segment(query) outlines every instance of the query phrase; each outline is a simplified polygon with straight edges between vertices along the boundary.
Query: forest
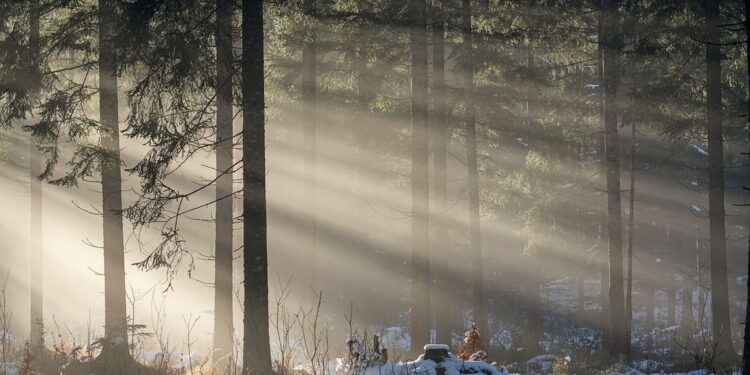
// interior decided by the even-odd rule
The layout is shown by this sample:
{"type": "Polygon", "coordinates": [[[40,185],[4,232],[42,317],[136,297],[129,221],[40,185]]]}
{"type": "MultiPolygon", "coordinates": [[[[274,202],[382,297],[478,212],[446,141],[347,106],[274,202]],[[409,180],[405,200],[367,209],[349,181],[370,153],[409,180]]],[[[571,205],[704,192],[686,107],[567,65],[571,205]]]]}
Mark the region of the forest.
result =
{"type": "Polygon", "coordinates": [[[0,0],[0,207],[0,358],[0,375],[554,375],[613,374],[750,375],[750,105],[750,0],[0,0]]]}

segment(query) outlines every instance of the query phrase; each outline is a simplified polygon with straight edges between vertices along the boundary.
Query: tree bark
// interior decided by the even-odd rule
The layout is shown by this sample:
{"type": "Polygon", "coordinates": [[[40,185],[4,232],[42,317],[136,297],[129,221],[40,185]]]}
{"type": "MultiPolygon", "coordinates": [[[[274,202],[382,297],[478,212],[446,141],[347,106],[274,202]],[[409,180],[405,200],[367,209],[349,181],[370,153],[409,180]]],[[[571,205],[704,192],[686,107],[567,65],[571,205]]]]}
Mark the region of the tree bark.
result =
{"type": "MultiPolygon", "coordinates": [[[[654,295],[655,291],[652,278],[647,278],[645,288],[644,286],[645,301],[644,305],[645,309],[645,315],[644,330],[647,335],[651,333],[655,326],[655,318],[654,314],[655,300],[654,295]]],[[[647,337],[651,337],[650,335],[647,337]]]]}
{"type": "MultiPolygon", "coordinates": [[[[448,259],[447,212],[447,134],[445,80],[445,29],[443,9],[439,6],[433,3],[432,26],[433,85],[432,95],[433,101],[432,135],[433,143],[434,189],[433,193],[434,211],[432,228],[434,236],[433,254],[443,261],[438,263],[441,267],[434,275],[442,301],[451,301],[452,296],[448,292],[451,287],[451,263],[444,260],[448,259]]],[[[455,307],[453,303],[448,302],[435,307],[436,317],[436,342],[450,345],[452,340],[451,319],[455,307]]]]}
{"type": "MultiPolygon", "coordinates": [[[[746,287],[746,308],[745,319],[742,367],[741,366],[742,375],[750,375],[750,236],[749,234],[747,275],[748,275],[746,287]]],[[[744,22],[745,26],[746,54],[746,63],[747,75],[750,76],[750,0],[745,0],[745,18],[744,22]]],[[[748,105],[748,123],[750,124],[750,102],[748,105]]],[[[750,155],[750,146],[747,151],[749,157],[750,155]]],[[[750,132],[750,126],[749,127],[749,134],[750,132]]]]}
{"type": "Polygon", "coordinates": [[[464,96],[466,110],[465,117],[465,122],[468,176],[468,197],[471,262],[472,267],[471,278],[474,319],[480,331],[486,330],[486,318],[484,310],[484,288],[480,224],[479,201],[479,186],[477,144],[474,95],[474,63],[471,9],[471,0],[462,0],[462,20],[464,64],[463,70],[465,91],[464,96]]]}
{"type": "MultiPolygon", "coordinates": [[[[609,272],[606,252],[603,243],[603,236],[602,225],[599,223],[598,230],[599,256],[600,278],[600,293],[601,315],[602,342],[604,347],[609,341],[609,300],[608,296],[609,286],[609,272]]],[[[603,52],[602,43],[600,42],[597,47],[598,79],[601,85],[604,81],[604,75],[603,52]]],[[[600,125],[604,129],[604,95],[600,95],[599,105],[600,119],[600,125]]],[[[600,158],[601,166],[600,164],[601,175],[606,176],[606,170],[607,166],[605,157],[600,158]]],[[[603,31],[601,19],[600,19],[597,26],[598,38],[599,41],[603,40],[603,31]]],[[[604,150],[606,141],[603,132],[601,141],[602,149],[598,150],[600,155],[604,155],[604,150]]],[[[599,91],[604,91],[602,86],[599,91]]]]}
{"type": "Polygon", "coordinates": [[[619,28],[618,0],[602,0],[601,24],[602,28],[603,67],[605,146],[605,153],[607,164],[608,232],[609,252],[609,298],[610,342],[609,349],[612,354],[626,354],[629,342],[626,336],[625,325],[623,270],[622,236],[621,199],[619,161],[619,151],[617,95],[619,76],[619,57],[621,46],[621,36],[619,28]]]}
{"type": "MultiPolygon", "coordinates": [[[[539,272],[535,272],[534,258],[535,254],[528,254],[524,258],[527,271],[525,276],[526,280],[526,299],[528,308],[527,311],[527,325],[526,330],[527,334],[525,346],[526,353],[532,356],[542,351],[539,344],[543,335],[543,322],[542,318],[540,294],[541,290],[541,284],[539,272]]],[[[529,39],[526,52],[527,56],[527,83],[525,91],[525,130],[524,138],[528,138],[528,134],[532,132],[533,122],[532,123],[531,101],[534,94],[533,86],[534,72],[534,55],[532,41],[529,39]]]]}
{"type": "Polygon", "coordinates": [[[577,311],[579,315],[583,314],[585,311],[585,279],[583,275],[583,270],[580,268],[579,273],[576,277],[577,289],[577,311]]]}
{"type": "Polygon", "coordinates": [[[690,283],[692,246],[685,241],[683,236],[680,242],[680,248],[681,254],[683,282],[682,289],[682,295],[681,314],[680,327],[681,335],[684,339],[688,337],[695,331],[695,327],[692,308],[693,302],[692,283],[690,283]]]}
{"type": "Polygon", "coordinates": [[[243,375],[264,375],[272,373],[269,336],[267,227],[266,208],[265,131],[264,98],[264,61],[263,0],[245,0],[242,4],[242,82],[243,110],[243,151],[242,155],[244,192],[243,197],[243,225],[244,317],[243,375]]]}
{"type": "MultiPolygon", "coordinates": [[[[633,78],[631,118],[630,160],[629,167],[630,172],[629,193],[628,241],[627,256],[627,276],[626,299],[625,314],[626,312],[626,327],[625,334],[628,339],[632,334],[632,324],[633,310],[632,306],[633,286],[633,266],[635,211],[635,192],[636,170],[635,164],[636,156],[636,118],[638,112],[637,91],[637,62],[633,61],[633,78]]],[[[637,48],[638,37],[637,32],[634,35],[634,48],[637,48]]],[[[628,357],[631,354],[628,347],[628,357]]]]}
{"type": "Polygon", "coordinates": [[[719,10],[720,1],[706,1],[705,5],[706,25],[706,81],[707,103],[707,122],[709,165],[709,210],[710,244],[711,304],[713,339],[717,357],[728,361],[734,356],[731,340],[730,316],[728,294],[725,218],[724,195],[724,169],[721,88],[721,53],[720,49],[721,25],[719,10]]]}
{"type": "Polygon", "coordinates": [[[316,98],[317,94],[316,71],[317,49],[317,33],[315,21],[315,0],[304,0],[304,9],[310,21],[308,29],[307,39],[304,43],[302,59],[302,77],[301,96],[303,111],[304,184],[304,192],[307,208],[305,217],[306,239],[306,246],[309,253],[309,284],[313,290],[317,292],[317,196],[316,157],[316,98]]]}
{"type": "MultiPolygon", "coordinates": [[[[39,354],[44,346],[43,295],[43,271],[42,214],[42,183],[38,176],[43,172],[42,157],[36,138],[32,135],[30,139],[30,345],[34,353],[39,354]]],[[[30,1],[30,35],[29,39],[31,51],[35,64],[39,56],[39,48],[40,28],[39,24],[40,10],[39,0],[30,1]]]]}
{"type": "Polygon", "coordinates": [[[673,284],[673,275],[668,275],[670,276],[668,282],[671,284],[666,287],[666,293],[668,298],[667,307],[667,327],[673,327],[676,323],[676,290],[673,284]]]}
{"type": "Polygon", "coordinates": [[[411,162],[411,196],[412,200],[411,241],[412,306],[411,317],[411,350],[417,354],[422,346],[430,341],[430,286],[430,271],[428,241],[428,188],[429,180],[427,171],[428,157],[428,96],[426,0],[409,0],[409,12],[412,22],[410,34],[411,62],[411,123],[412,127],[411,162]]]}
{"type": "Polygon", "coordinates": [[[225,367],[233,351],[233,231],[233,177],[232,173],[233,157],[233,106],[232,79],[233,75],[232,32],[232,0],[216,0],[217,16],[216,43],[217,47],[216,90],[217,103],[216,190],[215,261],[214,342],[213,361],[216,366],[225,367]]]}
{"type": "Polygon", "coordinates": [[[116,356],[128,355],[127,317],[124,254],[122,206],[120,155],[117,82],[116,69],[117,65],[113,27],[115,6],[113,0],[99,0],[99,71],[100,121],[107,134],[103,134],[101,140],[102,146],[112,154],[102,162],[102,183],[104,266],[105,290],[105,334],[111,349],[116,356]]]}

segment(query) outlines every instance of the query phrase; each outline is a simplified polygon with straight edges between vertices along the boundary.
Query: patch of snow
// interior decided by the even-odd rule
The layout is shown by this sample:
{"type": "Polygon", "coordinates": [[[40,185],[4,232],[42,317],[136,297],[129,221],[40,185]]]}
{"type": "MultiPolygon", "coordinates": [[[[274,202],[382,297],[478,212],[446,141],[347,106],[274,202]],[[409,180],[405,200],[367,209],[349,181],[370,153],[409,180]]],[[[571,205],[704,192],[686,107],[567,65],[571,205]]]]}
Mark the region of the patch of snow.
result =
{"type": "Polygon", "coordinates": [[[0,340],[5,341],[15,341],[15,336],[13,335],[9,332],[2,330],[0,330],[0,340]]]}
{"type": "Polygon", "coordinates": [[[445,344],[425,344],[423,348],[424,351],[431,350],[449,350],[449,346],[445,344]]]}
{"type": "Polygon", "coordinates": [[[422,354],[414,361],[394,364],[390,363],[368,367],[361,373],[364,375],[380,375],[384,374],[407,375],[436,375],[439,368],[444,368],[444,375],[482,374],[483,375],[510,375],[506,368],[499,369],[492,365],[482,361],[465,361],[457,358],[450,353],[444,362],[438,363],[428,359],[424,359],[422,354]]]}
{"type": "Polygon", "coordinates": [[[506,351],[510,350],[513,344],[512,334],[509,329],[500,329],[490,340],[490,345],[495,346],[500,346],[504,347],[506,351]]]}
{"type": "Polygon", "coordinates": [[[395,349],[406,350],[410,348],[411,344],[411,340],[409,335],[400,327],[388,327],[383,330],[380,335],[380,340],[383,347],[391,349],[395,349]]]}
{"type": "Polygon", "coordinates": [[[741,275],[743,276],[738,276],[736,279],[737,284],[740,285],[746,285],[748,280],[748,275],[741,275]]]}
{"type": "Polygon", "coordinates": [[[691,144],[691,147],[695,150],[702,155],[707,156],[709,156],[709,154],[707,150],[696,144],[691,144]]]}

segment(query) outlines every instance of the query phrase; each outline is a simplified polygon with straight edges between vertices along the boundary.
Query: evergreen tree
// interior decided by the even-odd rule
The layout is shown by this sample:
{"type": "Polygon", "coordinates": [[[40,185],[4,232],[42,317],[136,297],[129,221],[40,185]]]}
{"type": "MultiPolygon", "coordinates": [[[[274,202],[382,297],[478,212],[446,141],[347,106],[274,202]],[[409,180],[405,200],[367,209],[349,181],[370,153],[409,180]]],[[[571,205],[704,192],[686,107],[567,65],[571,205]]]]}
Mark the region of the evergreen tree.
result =
{"type": "Polygon", "coordinates": [[[411,186],[412,214],[411,223],[411,283],[412,293],[411,330],[411,352],[417,352],[420,344],[429,342],[431,322],[430,313],[430,281],[428,207],[428,188],[429,180],[427,171],[428,153],[428,89],[426,7],[426,0],[410,0],[408,4],[409,19],[413,26],[410,31],[411,77],[411,186]]]}
{"type": "Polygon", "coordinates": [[[244,317],[243,375],[262,375],[272,373],[269,337],[268,280],[268,261],[266,207],[265,127],[264,74],[264,35],[263,0],[243,1],[242,14],[242,74],[243,150],[242,158],[243,170],[243,223],[244,317]]]}
{"type": "Polygon", "coordinates": [[[233,224],[234,219],[233,210],[233,171],[234,167],[233,156],[234,143],[233,120],[234,116],[232,84],[234,72],[233,64],[232,17],[233,4],[231,0],[216,0],[216,122],[216,200],[214,288],[215,292],[214,311],[214,337],[213,360],[214,364],[221,367],[226,366],[228,357],[233,353],[233,224]]]}

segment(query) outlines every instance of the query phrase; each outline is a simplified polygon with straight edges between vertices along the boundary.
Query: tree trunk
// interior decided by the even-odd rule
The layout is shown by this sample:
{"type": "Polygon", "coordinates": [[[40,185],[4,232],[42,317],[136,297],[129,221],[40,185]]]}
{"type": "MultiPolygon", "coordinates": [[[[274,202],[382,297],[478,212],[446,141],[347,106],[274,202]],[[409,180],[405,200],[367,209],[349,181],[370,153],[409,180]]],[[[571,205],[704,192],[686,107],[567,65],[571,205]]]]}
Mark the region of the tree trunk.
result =
{"type": "Polygon", "coordinates": [[[609,298],[610,342],[609,349],[612,354],[626,354],[629,343],[625,331],[625,321],[623,271],[622,236],[621,199],[619,161],[619,152],[617,94],[619,75],[619,57],[621,46],[621,37],[619,27],[618,10],[619,0],[603,0],[601,16],[604,80],[603,79],[604,96],[605,153],[607,164],[608,232],[609,252],[609,298]]]}
{"type": "Polygon", "coordinates": [[[428,157],[428,94],[426,6],[426,0],[409,0],[409,12],[412,22],[410,34],[412,95],[411,96],[411,123],[412,127],[411,164],[411,188],[412,208],[411,231],[411,273],[412,278],[411,351],[418,354],[422,345],[429,343],[430,335],[430,290],[429,286],[430,272],[428,241],[428,188],[429,180],[427,171],[428,157]]]}
{"type": "Polygon", "coordinates": [[[676,291],[674,285],[673,286],[674,278],[672,274],[668,281],[671,284],[666,287],[667,301],[667,327],[673,327],[676,323],[676,291]]]}
{"type": "Polygon", "coordinates": [[[435,305],[436,333],[436,342],[450,345],[452,338],[452,326],[451,319],[456,306],[450,302],[454,298],[448,291],[452,288],[451,277],[452,265],[446,261],[449,256],[448,252],[447,193],[447,131],[445,85],[445,61],[444,54],[445,30],[443,10],[438,5],[433,5],[432,29],[433,83],[432,95],[433,99],[432,137],[433,141],[434,189],[433,193],[434,211],[432,228],[434,235],[433,252],[441,262],[436,263],[441,266],[435,273],[433,277],[438,283],[439,301],[445,301],[439,306],[435,305]]]}
{"type": "Polygon", "coordinates": [[[705,5],[706,19],[706,81],[707,103],[707,122],[709,165],[709,209],[710,243],[711,307],[712,317],[713,339],[717,357],[729,361],[734,354],[731,341],[730,315],[728,293],[725,219],[724,196],[724,173],[721,86],[721,53],[720,49],[721,25],[719,10],[720,1],[706,1],[705,5]]]}
{"type": "MultiPolygon", "coordinates": [[[[32,349],[37,355],[42,352],[44,343],[43,304],[43,279],[42,218],[42,183],[39,179],[39,175],[43,172],[42,157],[36,138],[32,135],[30,140],[30,273],[30,344],[32,349]]],[[[39,36],[40,32],[39,19],[40,6],[38,0],[33,0],[30,5],[30,47],[36,64],[39,54],[39,36]]]]}
{"type": "Polygon", "coordinates": [[[584,270],[580,268],[576,277],[577,287],[577,311],[579,315],[583,314],[585,311],[585,279],[583,275],[584,270]]]}
{"type": "Polygon", "coordinates": [[[645,316],[644,329],[645,333],[651,337],[649,334],[652,332],[655,326],[655,318],[654,313],[655,301],[654,294],[655,292],[653,280],[649,277],[646,281],[646,284],[644,288],[645,300],[644,304],[645,312],[645,316]]]}
{"type": "MultiPolygon", "coordinates": [[[[636,119],[635,117],[638,112],[637,93],[637,64],[635,60],[633,63],[633,78],[631,118],[630,162],[629,169],[630,170],[629,193],[628,241],[627,256],[627,275],[626,304],[625,308],[626,318],[626,325],[625,336],[629,339],[632,335],[632,326],[633,310],[632,306],[633,284],[633,265],[635,210],[635,192],[636,170],[635,164],[636,156],[636,119]]],[[[638,35],[634,32],[634,48],[637,48],[638,35]]],[[[628,357],[630,348],[628,345],[628,357]]]]}
{"type": "Polygon", "coordinates": [[[112,153],[110,157],[102,161],[102,180],[104,267],[105,289],[105,334],[113,354],[120,356],[128,354],[127,320],[123,231],[120,155],[119,135],[118,102],[114,32],[110,29],[114,23],[114,0],[99,0],[99,72],[100,120],[103,127],[109,133],[101,135],[102,146],[112,153]]]}
{"type": "Polygon", "coordinates": [[[481,242],[479,203],[479,185],[477,148],[474,95],[474,65],[471,8],[471,0],[462,0],[462,18],[464,65],[463,69],[465,90],[464,95],[466,111],[465,116],[466,146],[467,150],[469,224],[472,269],[471,276],[471,283],[473,291],[473,317],[481,333],[486,329],[486,317],[484,311],[484,287],[481,242]]]}
{"type": "Polygon", "coordinates": [[[266,211],[265,129],[264,103],[264,61],[263,0],[245,0],[242,4],[242,70],[243,126],[243,222],[244,317],[243,375],[264,375],[272,373],[269,336],[267,226],[266,211]]]}
{"type": "Polygon", "coordinates": [[[682,271],[683,277],[682,296],[680,330],[682,338],[687,338],[695,331],[695,327],[692,308],[693,304],[692,283],[690,283],[692,246],[683,239],[682,237],[680,243],[680,248],[682,260],[682,271]]]}
{"type": "MultiPolygon", "coordinates": [[[[598,227],[598,232],[600,279],[601,326],[602,334],[602,342],[604,347],[609,341],[609,300],[608,296],[609,286],[609,272],[606,252],[603,243],[603,234],[601,222],[598,227]]],[[[601,41],[597,46],[598,78],[600,85],[604,82],[604,75],[603,52],[601,41]]],[[[600,125],[604,129],[604,95],[600,95],[599,105],[600,119],[600,125]]],[[[606,170],[607,166],[605,157],[601,157],[600,162],[601,175],[606,176],[606,170]]],[[[602,23],[600,19],[597,26],[598,38],[599,41],[603,40],[603,32],[602,23]]],[[[598,150],[600,155],[604,155],[604,150],[606,141],[604,138],[604,133],[602,133],[601,143],[602,149],[598,150]]],[[[602,86],[599,91],[604,91],[602,86]]]]}
{"type": "MultiPolygon", "coordinates": [[[[747,273],[748,275],[746,288],[747,288],[744,336],[742,368],[742,375],[750,375],[750,241],[748,247],[748,260],[747,273]]],[[[746,67],[748,76],[750,76],[750,0],[745,0],[745,19],[746,53],[746,67]]],[[[750,125],[750,102],[748,108],[748,121],[750,125]]],[[[750,148],[747,149],[748,154],[750,157],[750,148]]]]}
{"type": "Polygon", "coordinates": [[[607,254],[603,242],[603,232],[602,225],[598,224],[599,263],[600,285],[599,296],[601,307],[601,317],[600,322],[602,333],[602,341],[604,345],[609,341],[609,318],[608,320],[609,302],[608,294],[609,288],[609,273],[607,261],[607,254]]]}
{"type": "Polygon", "coordinates": [[[224,367],[233,351],[233,232],[233,177],[232,173],[233,157],[233,121],[232,64],[233,60],[232,49],[232,0],[216,0],[217,14],[216,42],[217,48],[216,92],[217,102],[216,190],[215,261],[214,342],[213,361],[216,366],[224,367]]]}
{"type": "Polygon", "coordinates": [[[304,0],[304,9],[310,21],[307,38],[304,42],[302,60],[302,77],[301,96],[303,112],[304,181],[305,200],[307,207],[305,218],[306,238],[306,249],[309,253],[309,286],[317,293],[317,212],[316,155],[316,103],[317,85],[316,81],[317,35],[315,16],[316,7],[315,0],[304,0]]]}
{"type": "MultiPolygon", "coordinates": [[[[527,325],[526,330],[527,334],[525,346],[526,352],[529,356],[533,356],[541,351],[539,342],[541,341],[543,334],[540,292],[540,277],[539,272],[535,272],[535,267],[534,263],[535,257],[534,253],[524,256],[527,269],[526,276],[527,281],[526,292],[526,301],[528,302],[527,317],[527,325]]],[[[534,61],[534,56],[532,42],[530,39],[527,46],[527,84],[525,90],[525,121],[524,126],[526,130],[523,135],[524,138],[528,138],[528,134],[534,131],[532,129],[533,126],[531,108],[531,100],[533,95],[534,61]]]]}

